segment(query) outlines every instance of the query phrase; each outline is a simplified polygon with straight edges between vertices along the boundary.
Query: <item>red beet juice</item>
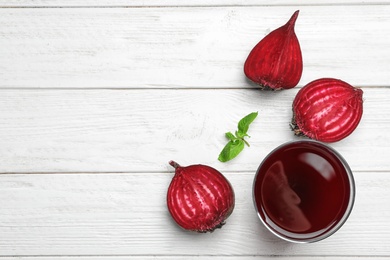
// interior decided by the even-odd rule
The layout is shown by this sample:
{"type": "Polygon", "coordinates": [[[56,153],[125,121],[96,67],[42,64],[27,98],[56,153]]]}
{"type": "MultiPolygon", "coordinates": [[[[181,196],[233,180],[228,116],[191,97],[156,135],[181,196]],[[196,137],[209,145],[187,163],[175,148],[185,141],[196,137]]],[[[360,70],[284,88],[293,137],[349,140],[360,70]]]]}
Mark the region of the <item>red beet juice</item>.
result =
{"type": "Polygon", "coordinates": [[[298,141],[285,144],[277,148],[266,157],[257,171],[253,187],[255,206],[261,220],[272,233],[288,241],[295,242],[312,242],[320,240],[334,233],[346,220],[352,208],[354,199],[354,182],[352,174],[344,159],[334,150],[326,145],[315,141],[298,141]]]}

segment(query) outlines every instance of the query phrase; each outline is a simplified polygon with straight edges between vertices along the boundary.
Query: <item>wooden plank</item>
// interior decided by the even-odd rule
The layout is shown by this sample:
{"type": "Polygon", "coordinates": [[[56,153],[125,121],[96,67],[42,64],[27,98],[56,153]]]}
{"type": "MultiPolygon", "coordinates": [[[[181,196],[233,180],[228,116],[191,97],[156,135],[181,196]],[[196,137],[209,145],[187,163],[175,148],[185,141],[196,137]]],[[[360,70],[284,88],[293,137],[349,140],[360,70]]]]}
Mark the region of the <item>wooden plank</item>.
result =
{"type": "MultiPolygon", "coordinates": [[[[284,142],[302,139],[294,136],[289,126],[292,116],[291,105],[298,89],[279,92],[265,92],[249,89],[136,90],[31,90],[0,90],[0,172],[143,172],[166,172],[171,170],[168,161],[175,160],[183,165],[198,163],[211,165],[223,171],[255,171],[263,158],[273,149],[284,142]],[[218,155],[226,143],[225,132],[236,130],[238,120],[247,114],[258,110],[259,116],[249,129],[251,147],[247,148],[235,159],[227,163],[222,163],[217,160],[218,155]]],[[[353,134],[341,141],[330,145],[339,151],[346,159],[354,171],[390,171],[390,163],[388,153],[390,146],[389,115],[390,113],[389,88],[364,88],[364,114],[361,122],[353,134]]]]}
{"type": "Polygon", "coordinates": [[[0,201],[1,205],[0,218],[0,251],[3,256],[58,256],[62,255],[75,256],[101,256],[122,255],[147,256],[248,256],[339,256],[390,256],[388,241],[390,234],[390,205],[388,201],[390,194],[390,172],[359,172],[355,174],[357,189],[357,195],[353,212],[344,226],[332,236],[320,242],[308,245],[286,243],[276,238],[262,226],[254,211],[251,194],[252,183],[254,174],[250,172],[238,172],[225,174],[236,191],[236,208],[224,227],[210,234],[200,234],[183,231],[172,221],[166,208],[165,199],[166,193],[172,174],[164,173],[143,173],[126,174],[68,174],[0,175],[0,201]]]}
{"type": "Polygon", "coordinates": [[[299,2],[291,0],[276,0],[272,1],[260,0],[248,0],[244,1],[240,0],[216,0],[211,2],[204,0],[191,1],[189,0],[184,1],[176,0],[175,1],[169,0],[150,0],[146,1],[142,0],[84,0],[83,1],[73,0],[0,0],[0,8],[3,7],[155,7],[178,6],[203,6],[207,7],[222,6],[280,6],[287,5],[291,6],[314,5],[377,5],[388,4],[389,0],[373,1],[368,2],[361,0],[345,0],[341,1],[333,0],[310,0],[303,2],[299,2]]]}
{"type": "MultiPolygon", "coordinates": [[[[128,260],[129,258],[137,260],[139,259],[144,260],[152,259],[163,260],[174,260],[178,259],[182,260],[184,258],[190,260],[194,259],[199,260],[207,259],[220,260],[230,259],[247,260],[259,259],[260,260],[276,260],[274,259],[283,260],[291,259],[296,260],[329,260],[329,257],[323,256],[257,256],[235,256],[231,257],[227,256],[191,256],[187,255],[177,256],[136,256],[132,255],[122,256],[116,256],[110,255],[112,256],[30,256],[0,257],[1,260],[49,260],[47,259],[53,260],[57,259],[64,260],[96,260],[128,260]]],[[[359,256],[359,260],[372,260],[373,257],[377,260],[381,260],[388,259],[387,256],[359,256]]],[[[332,260],[351,260],[356,259],[356,256],[337,256],[332,258],[332,260]]]]}
{"type": "Polygon", "coordinates": [[[390,31],[390,5],[373,5],[362,8],[358,6],[343,6],[259,6],[152,8],[0,8],[0,84],[0,88],[245,88],[253,87],[245,78],[243,71],[243,64],[252,47],[269,32],[285,23],[296,9],[302,10],[296,26],[304,57],[304,70],[299,87],[319,77],[337,77],[359,86],[389,86],[390,76],[386,69],[390,67],[390,36],[384,32],[390,31]]]}

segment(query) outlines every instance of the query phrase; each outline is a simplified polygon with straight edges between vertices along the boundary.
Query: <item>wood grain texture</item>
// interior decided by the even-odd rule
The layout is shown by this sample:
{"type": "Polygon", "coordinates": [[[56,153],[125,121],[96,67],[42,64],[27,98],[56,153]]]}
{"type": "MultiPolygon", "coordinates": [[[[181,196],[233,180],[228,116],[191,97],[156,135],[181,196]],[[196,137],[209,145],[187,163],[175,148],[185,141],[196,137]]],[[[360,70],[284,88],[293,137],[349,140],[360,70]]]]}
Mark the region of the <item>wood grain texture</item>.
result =
{"type": "Polygon", "coordinates": [[[388,71],[390,64],[390,1],[334,0],[303,1],[281,0],[270,1],[260,0],[185,0],[0,0],[0,260],[41,260],[210,259],[315,260],[390,259],[390,217],[390,162],[388,158],[390,147],[390,75],[388,71]],[[252,181],[259,163],[272,149],[286,141],[296,140],[289,128],[292,101],[300,87],[319,77],[336,77],[364,89],[364,112],[362,120],[355,132],[342,141],[331,145],[344,156],[354,172],[357,193],[354,209],[346,224],[333,236],[321,242],[305,245],[286,243],[274,237],[261,224],[255,213],[252,201],[252,181]],[[236,208],[224,227],[211,234],[196,234],[183,231],[172,221],[165,204],[166,192],[174,171],[167,163],[171,158],[184,165],[199,163],[207,164],[222,171],[231,182],[236,192],[236,208]],[[269,32],[285,23],[297,8],[301,12],[295,27],[304,56],[304,72],[298,88],[281,92],[262,92],[244,78],[243,64],[251,48],[269,32]],[[259,116],[249,130],[251,146],[229,164],[216,161],[218,154],[226,142],[224,132],[235,130],[238,120],[252,111],[259,111],[259,116]]]}
{"type": "Polygon", "coordinates": [[[389,37],[382,36],[390,30],[390,5],[348,6],[335,6],[252,6],[156,8],[0,8],[0,84],[0,88],[192,88],[232,88],[251,87],[250,83],[246,81],[243,72],[243,64],[252,47],[272,30],[284,24],[297,8],[301,11],[296,26],[296,31],[301,44],[304,60],[304,70],[299,87],[319,77],[331,77],[340,78],[354,85],[363,86],[389,86],[390,75],[387,71],[390,65],[389,37]]]}
{"type": "MultiPolygon", "coordinates": [[[[222,256],[209,256],[211,255],[204,256],[200,255],[192,256],[188,255],[182,256],[151,256],[145,255],[141,256],[127,255],[123,256],[33,256],[11,257],[0,257],[1,260],[46,260],[50,259],[51,260],[55,259],[66,260],[113,260],[111,259],[120,260],[128,260],[129,258],[137,260],[141,259],[142,260],[156,259],[159,260],[175,260],[179,259],[180,260],[184,259],[193,260],[193,259],[198,260],[208,259],[219,260],[231,259],[246,260],[251,260],[255,259],[262,260],[276,260],[274,259],[283,260],[324,260],[329,260],[329,257],[323,256],[256,256],[258,255],[250,256],[236,256],[238,255],[230,256],[226,255],[222,256]]],[[[331,258],[334,260],[351,260],[356,259],[356,256],[336,256],[331,258]]],[[[368,256],[359,256],[359,260],[370,260],[373,258],[368,256]]],[[[374,260],[381,260],[388,259],[388,256],[377,256],[374,260]]]]}
{"type": "MultiPolygon", "coordinates": [[[[246,89],[184,90],[0,90],[0,98],[0,172],[141,172],[165,172],[169,170],[168,160],[175,160],[184,165],[198,163],[208,164],[224,171],[255,171],[263,158],[273,149],[284,142],[301,139],[294,136],[289,126],[292,114],[291,105],[296,93],[297,89],[280,92],[267,92],[246,89]],[[249,129],[251,147],[247,148],[235,159],[228,163],[220,163],[217,159],[219,153],[227,141],[224,135],[226,131],[235,131],[240,118],[253,111],[259,111],[259,116],[249,129]]],[[[390,119],[390,104],[387,98],[390,94],[390,88],[364,88],[364,114],[361,122],[353,134],[345,139],[331,145],[343,155],[354,171],[390,171],[390,163],[388,156],[390,141],[389,123],[390,119]]]]}
{"type": "MultiPolygon", "coordinates": [[[[216,0],[212,1],[202,0],[187,0],[183,1],[179,0],[150,0],[146,1],[142,0],[85,0],[81,1],[77,0],[0,0],[0,7],[58,7],[116,7],[155,7],[178,6],[206,6],[204,7],[213,6],[267,6],[300,5],[366,5],[368,2],[361,0],[343,0],[342,2],[338,0],[309,0],[305,1],[281,0],[268,1],[264,0],[248,0],[244,1],[240,0],[216,0]]],[[[370,5],[381,5],[390,3],[390,0],[383,0],[379,1],[370,1],[370,5]]]]}
{"type": "Polygon", "coordinates": [[[355,172],[357,194],[354,209],[346,224],[332,236],[318,243],[306,245],[286,243],[276,238],[264,228],[255,213],[252,201],[251,190],[254,174],[250,172],[227,173],[226,177],[231,181],[236,193],[236,208],[224,227],[210,234],[200,234],[183,231],[171,220],[165,204],[166,191],[173,173],[96,174],[68,174],[0,175],[0,199],[1,203],[0,220],[0,251],[2,256],[22,255],[83,256],[137,255],[176,256],[269,256],[273,255],[296,256],[390,256],[390,250],[387,239],[390,235],[390,205],[388,201],[390,194],[390,172],[355,172]]]}

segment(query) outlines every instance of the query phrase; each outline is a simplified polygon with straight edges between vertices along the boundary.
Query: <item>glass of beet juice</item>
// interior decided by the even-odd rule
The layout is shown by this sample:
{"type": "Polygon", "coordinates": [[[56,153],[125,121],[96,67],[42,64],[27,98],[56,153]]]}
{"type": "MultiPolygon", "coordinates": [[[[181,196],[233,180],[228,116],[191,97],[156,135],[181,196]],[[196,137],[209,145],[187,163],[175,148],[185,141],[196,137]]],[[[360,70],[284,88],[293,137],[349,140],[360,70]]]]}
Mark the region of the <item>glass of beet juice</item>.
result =
{"type": "Polygon", "coordinates": [[[329,236],[338,230],[346,221],[353,207],[355,194],[355,187],[352,173],[346,161],[332,148],[319,142],[310,140],[287,142],[272,151],[263,161],[259,167],[255,176],[253,186],[253,192],[254,204],[261,221],[273,234],[289,242],[306,243],[319,241],[329,236]]]}

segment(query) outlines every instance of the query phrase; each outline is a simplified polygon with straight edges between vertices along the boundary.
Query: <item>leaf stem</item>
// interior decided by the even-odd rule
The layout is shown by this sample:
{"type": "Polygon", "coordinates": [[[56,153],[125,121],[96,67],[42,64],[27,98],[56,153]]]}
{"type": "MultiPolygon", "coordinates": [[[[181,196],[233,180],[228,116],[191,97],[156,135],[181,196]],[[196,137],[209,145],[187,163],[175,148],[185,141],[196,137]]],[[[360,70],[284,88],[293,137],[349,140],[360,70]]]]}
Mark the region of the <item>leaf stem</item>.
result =
{"type": "Polygon", "coordinates": [[[249,147],[250,147],[250,144],[243,138],[240,139],[243,140],[245,144],[249,147]]]}

